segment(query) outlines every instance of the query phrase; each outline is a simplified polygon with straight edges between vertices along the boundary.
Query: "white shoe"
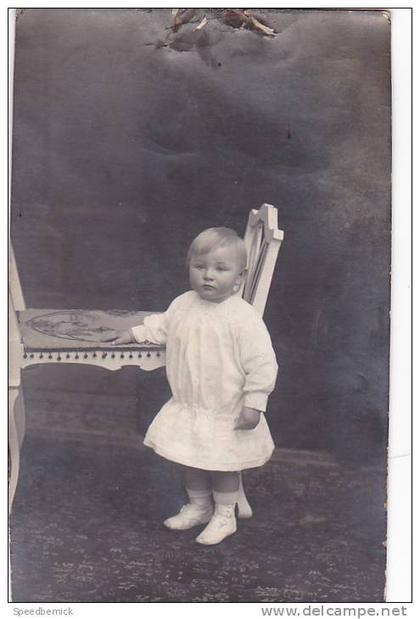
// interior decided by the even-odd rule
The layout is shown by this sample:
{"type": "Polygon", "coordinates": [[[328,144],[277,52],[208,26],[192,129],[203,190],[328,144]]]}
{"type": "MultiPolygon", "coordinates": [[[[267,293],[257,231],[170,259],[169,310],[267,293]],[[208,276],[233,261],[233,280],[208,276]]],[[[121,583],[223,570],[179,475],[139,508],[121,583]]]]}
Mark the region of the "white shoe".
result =
{"type": "Polygon", "coordinates": [[[207,526],[196,539],[197,542],[204,545],[212,545],[220,543],[222,540],[236,532],[237,528],[235,513],[235,505],[225,505],[216,503],[215,512],[208,525],[207,526]]]}
{"type": "Polygon", "coordinates": [[[213,507],[212,503],[202,506],[196,504],[188,503],[182,507],[178,514],[165,520],[163,524],[167,527],[174,530],[186,530],[200,524],[204,524],[210,521],[213,514],[213,507]]]}

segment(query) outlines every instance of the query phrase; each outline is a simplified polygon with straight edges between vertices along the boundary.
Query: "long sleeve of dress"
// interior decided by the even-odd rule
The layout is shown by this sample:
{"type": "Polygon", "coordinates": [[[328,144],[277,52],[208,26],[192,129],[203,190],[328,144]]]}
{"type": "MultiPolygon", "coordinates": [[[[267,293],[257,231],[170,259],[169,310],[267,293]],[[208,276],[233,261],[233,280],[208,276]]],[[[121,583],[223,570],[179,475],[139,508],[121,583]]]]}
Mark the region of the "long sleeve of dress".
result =
{"type": "Polygon", "coordinates": [[[241,331],[240,338],[240,349],[241,363],[246,375],[244,390],[245,396],[244,401],[244,405],[258,410],[265,411],[269,394],[273,391],[276,380],[278,367],[270,336],[262,320],[258,318],[241,331]]]}
{"type": "Polygon", "coordinates": [[[131,328],[133,334],[136,341],[140,343],[148,342],[158,344],[165,344],[167,336],[167,317],[166,312],[164,313],[147,316],[144,321],[143,325],[135,326],[131,328]]]}
{"type": "Polygon", "coordinates": [[[174,310],[179,306],[180,302],[186,295],[181,295],[172,301],[172,302],[164,313],[148,315],[145,319],[142,325],[132,327],[131,330],[135,339],[138,343],[149,342],[151,343],[165,345],[167,340],[167,336],[169,323],[174,310]]]}

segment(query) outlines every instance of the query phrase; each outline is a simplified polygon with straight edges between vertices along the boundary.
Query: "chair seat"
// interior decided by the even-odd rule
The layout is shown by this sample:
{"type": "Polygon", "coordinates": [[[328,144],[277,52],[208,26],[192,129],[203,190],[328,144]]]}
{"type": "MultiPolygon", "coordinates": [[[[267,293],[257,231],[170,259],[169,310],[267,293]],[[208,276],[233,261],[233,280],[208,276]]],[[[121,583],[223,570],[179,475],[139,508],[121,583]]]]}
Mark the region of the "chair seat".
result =
{"type": "Polygon", "coordinates": [[[111,346],[110,342],[101,342],[100,339],[113,331],[122,331],[134,326],[142,324],[145,316],[159,312],[143,311],[107,310],[91,310],[69,309],[60,310],[54,309],[28,309],[17,313],[24,350],[28,352],[79,350],[122,350],[163,350],[164,347],[153,344],[126,344],[122,346],[111,346]]]}

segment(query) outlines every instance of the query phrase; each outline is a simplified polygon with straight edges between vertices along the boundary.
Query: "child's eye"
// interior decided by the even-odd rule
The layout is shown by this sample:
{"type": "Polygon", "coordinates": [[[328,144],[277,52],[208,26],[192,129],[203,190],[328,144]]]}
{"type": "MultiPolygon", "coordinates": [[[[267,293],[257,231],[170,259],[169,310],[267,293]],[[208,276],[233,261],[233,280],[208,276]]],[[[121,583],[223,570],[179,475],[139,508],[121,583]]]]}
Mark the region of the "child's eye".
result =
{"type": "Polygon", "coordinates": [[[201,265],[197,264],[199,265],[194,265],[194,268],[201,270],[204,268],[203,265],[201,265]]]}
{"type": "Polygon", "coordinates": [[[219,271],[226,271],[228,270],[227,267],[221,266],[216,267],[216,270],[219,271]]]}

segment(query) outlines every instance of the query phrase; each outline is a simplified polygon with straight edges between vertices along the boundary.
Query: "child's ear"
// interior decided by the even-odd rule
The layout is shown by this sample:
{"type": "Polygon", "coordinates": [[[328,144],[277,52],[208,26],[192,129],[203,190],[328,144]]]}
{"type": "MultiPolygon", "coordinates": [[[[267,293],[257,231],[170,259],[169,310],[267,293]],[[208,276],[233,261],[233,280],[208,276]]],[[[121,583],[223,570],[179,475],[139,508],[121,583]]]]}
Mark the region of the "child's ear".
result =
{"type": "Polygon", "coordinates": [[[245,278],[246,274],[246,269],[243,270],[243,271],[239,273],[235,281],[235,283],[234,287],[235,291],[238,291],[242,284],[245,278]]]}

